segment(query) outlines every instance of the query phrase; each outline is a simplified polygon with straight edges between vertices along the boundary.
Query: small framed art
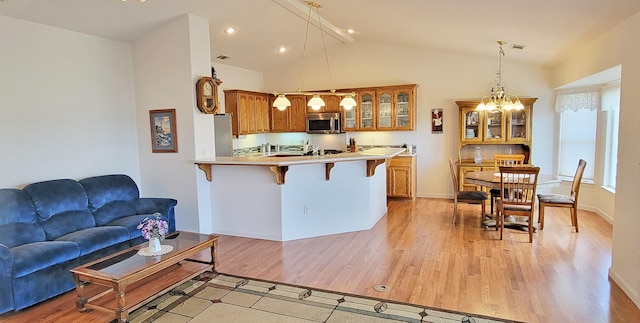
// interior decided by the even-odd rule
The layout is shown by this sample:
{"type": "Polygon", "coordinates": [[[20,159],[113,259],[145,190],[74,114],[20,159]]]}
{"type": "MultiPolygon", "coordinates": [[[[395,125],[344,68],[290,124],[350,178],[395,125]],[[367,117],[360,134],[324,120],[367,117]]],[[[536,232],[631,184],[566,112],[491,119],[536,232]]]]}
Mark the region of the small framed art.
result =
{"type": "Polygon", "coordinates": [[[149,110],[150,118],[150,123],[152,147],[152,153],[174,152],[178,151],[176,120],[176,109],[164,109],[162,110],[149,110]]]}
{"type": "Polygon", "coordinates": [[[432,121],[432,133],[442,133],[443,131],[443,113],[441,108],[435,108],[437,109],[432,109],[432,113],[431,117],[432,121]]]}

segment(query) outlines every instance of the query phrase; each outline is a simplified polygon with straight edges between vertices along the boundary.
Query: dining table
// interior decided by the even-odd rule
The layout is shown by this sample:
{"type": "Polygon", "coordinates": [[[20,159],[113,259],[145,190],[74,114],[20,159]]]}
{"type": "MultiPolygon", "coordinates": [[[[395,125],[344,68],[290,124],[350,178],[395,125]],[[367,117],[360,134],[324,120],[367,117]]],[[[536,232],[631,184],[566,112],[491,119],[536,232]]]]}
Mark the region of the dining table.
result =
{"type": "MultiPolygon", "coordinates": [[[[500,189],[501,185],[501,181],[500,172],[493,170],[485,170],[481,171],[468,172],[464,174],[465,183],[482,186],[488,189],[500,189]]],[[[554,176],[549,174],[540,173],[538,176],[536,191],[552,189],[559,186],[561,181],[554,176]]],[[[506,216],[504,222],[504,226],[507,227],[523,230],[528,230],[528,217],[506,216]]],[[[485,214],[485,217],[482,222],[483,228],[496,227],[496,220],[494,214],[485,214]]]]}

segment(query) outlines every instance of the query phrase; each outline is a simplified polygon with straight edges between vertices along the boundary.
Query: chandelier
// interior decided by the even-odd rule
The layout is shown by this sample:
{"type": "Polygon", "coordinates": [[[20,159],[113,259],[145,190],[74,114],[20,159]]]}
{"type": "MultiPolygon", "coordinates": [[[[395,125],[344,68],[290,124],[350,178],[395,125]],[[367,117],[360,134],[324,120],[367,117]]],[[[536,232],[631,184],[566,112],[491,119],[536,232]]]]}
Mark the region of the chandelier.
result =
{"type": "Polygon", "coordinates": [[[505,54],[502,46],[507,43],[503,41],[496,41],[499,45],[499,68],[496,79],[496,84],[491,89],[491,95],[482,97],[479,104],[477,105],[476,110],[481,111],[515,110],[521,110],[525,108],[516,95],[507,95],[502,84],[502,58],[505,54]]]}
{"type": "Polygon", "coordinates": [[[315,8],[318,19],[319,26],[325,58],[331,86],[333,88],[333,83],[326,46],[324,39],[324,33],[322,27],[322,20],[319,13],[319,9],[322,5],[312,1],[306,1],[306,3],[309,7],[306,24],[304,44],[300,66],[300,71],[297,83],[297,92],[274,92],[273,94],[277,96],[272,106],[282,111],[292,104],[286,96],[287,95],[303,95],[312,97],[307,104],[309,106],[314,110],[318,110],[326,104],[320,95],[333,95],[344,98],[338,103],[346,110],[350,110],[357,104],[354,98],[355,94],[354,92],[336,92],[334,88],[328,92],[305,92],[300,89],[300,84],[302,77],[302,70],[307,44],[308,35],[312,9],[315,8]]]}

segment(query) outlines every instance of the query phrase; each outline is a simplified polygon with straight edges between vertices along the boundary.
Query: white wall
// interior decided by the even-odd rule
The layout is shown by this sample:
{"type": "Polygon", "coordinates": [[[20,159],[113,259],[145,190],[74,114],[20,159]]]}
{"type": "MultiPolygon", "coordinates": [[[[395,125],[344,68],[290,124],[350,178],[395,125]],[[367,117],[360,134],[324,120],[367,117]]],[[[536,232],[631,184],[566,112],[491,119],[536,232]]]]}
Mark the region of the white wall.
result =
{"type": "MultiPolygon", "coordinates": [[[[453,192],[448,167],[448,158],[457,159],[458,125],[458,108],[454,101],[466,99],[477,99],[489,93],[498,69],[498,54],[493,58],[482,58],[367,42],[358,41],[354,43],[330,48],[328,53],[335,88],[341,88],[407,84],[419,84],[417,91],[417,126],[414,132],[349,132],[361,145],[376,144],[415,144],[418,152],[417,162],[418,176],[417,195],[423,197],[451,197],[453,192]],[[432,134],[430,114],[432,108],[442,108],[444,112],[444,134],[432,134]]],[[[511,52],[507,52],[503,65],[503,82],[508,93],[524,97],[538,97],[534,110],[533,163],[552,174],[554,170],[554,151],[550,145],[554,140],[553,124],[555,120],[551,91],[549,85],[549,71],[541,67],[508,61],[511,52]]],[[[323,52],[305,57],[303,79],[300,86],[303,90],[331,88],[323,52]]],[[[298,88],[296,83],[300,65],[298,61],[264,72],[266,91],[293,91],[298,88]]]]}
{"type": "Polygon", "coordinates": [[[636,305],[640,305],[640,253],[638,249],[640,242],[640,217],[638,217],[638,184],[640,180],[640,147],[634,134],[640,125],[640,93],[636,90],[640,82],[640,43],[628,40],[636,39],[640,29],[640,13],[630,18],[579,51],[565,62],[553,70],[553,86],[560,86],[596,73],[622,63],[621,96],[617,182],[613,222],[613,241],[612,264],[610,270],[610,276],[630,297],[636,305]]]}
{"type": "Polygon", "coordinates": [[[134,93],[131,48],[129,44],[6,17],[0,15],[0,112],[0,136],[3,142],[0,172],[0,187],[21,187],[32,182],[60,178],[80,179],[91,176],[118,173],[127,174],[139,183],[139,170],[138,147],[134,109],[134,93]]]}
{"type": "Polygon", "coordinates": [[[213,116],[200,113],[195,104],[195,84],[200,77],[210,75],[208,20],[191,15],[184,15],[159,28],[138,40],[134,44],[134,57],[137,125],[142,187],[153,195],[173,197],[179,201],[176,207],[176,224],[178,229],[206,233],[211,231],[211,211],[209,186],[203,174],[193,163],[195,159],[212,155],[214,150],[213,135],[213,116]],[[149,110],[176,108],[178,143],[178,153],[151,153],[149,110]]]}

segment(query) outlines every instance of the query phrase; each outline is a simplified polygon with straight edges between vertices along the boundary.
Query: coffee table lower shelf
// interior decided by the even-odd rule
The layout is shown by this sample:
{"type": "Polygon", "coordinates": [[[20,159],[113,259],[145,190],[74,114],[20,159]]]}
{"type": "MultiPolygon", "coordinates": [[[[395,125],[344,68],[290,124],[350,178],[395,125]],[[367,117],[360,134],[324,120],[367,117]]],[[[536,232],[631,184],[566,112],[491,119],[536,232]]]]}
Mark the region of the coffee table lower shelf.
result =
{"type": "MultiPolygon", "coordinates": [[[[179,264],[171,266],[159,272],[128,286],[126,290],[126,307],[127,315],[181,284],[206,271],[212,269],[212,266],[197,262],[189,261],[184,261],[179,264]]],[[[95,310],[111,314],[116,313],[116,321],[120,321],[117,317],[121,317],[123,313],[118,308],[117,296],[115,294],[114,288],[100,284],[106,288],[96,290],[94,295],[88,295],[83,305],[76,304],[78,308],[84,308],[80,311],[95,310]]]]}
{"type": "Polygon", "coordinates": [[[173,247],[172,251],[163,255],[146,257],[138,255],[138,251],[145,246],[144,244],[129,248],[114,254],[75,268],[71,270],[76,284],[76,291],[77,295],[76,306],[79,311],[84,312],[88,309],[104,310],[115,314],[116,322],[127,322],[129,313],[182,283],[208,270],[215,270],[217,259],[216,253],[218,238],[217,236],[188,232],[174,232],[167,236],[165,242],[173,247]],[[190,259],[206,249],[210,249],[211,262],[190,259]],[[87,291],[85,287],[88,282],[107,288],[99,289],[92,295],[86,295],[87,291]]]}

